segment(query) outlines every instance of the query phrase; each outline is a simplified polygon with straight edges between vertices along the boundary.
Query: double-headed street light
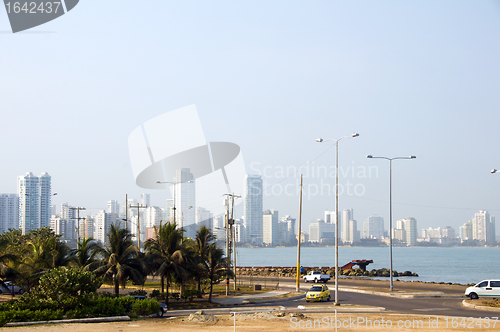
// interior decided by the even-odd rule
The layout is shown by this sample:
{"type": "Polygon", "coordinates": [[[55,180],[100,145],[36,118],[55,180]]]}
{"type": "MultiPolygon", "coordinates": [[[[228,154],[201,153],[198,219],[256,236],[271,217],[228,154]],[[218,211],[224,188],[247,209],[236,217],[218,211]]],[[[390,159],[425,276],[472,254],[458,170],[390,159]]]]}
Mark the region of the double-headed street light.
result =
{"type": "MultiPolygon", "coordinates": [[[[156,181],[157,184],[172,184],[173,186],[173,221],[174,225],[176,221],[176,205],[175,207],[176,201],[175,196],[176,192],[175,187],[177,184],[188,183],[193,183],[193,180],[187,180],[189,181],[179,182],[160,181],[156,181]]],[[[188,209],[190,208],[192,207],[188,207],[188,209]]]]}
{"type": "Polygon", "coordinates": [[[339,139],[325,139],[320,138],[315,141],[320,142],[334,141],[336,145],[336,167],[335,196],[335,305],[339,305],[338,298],[338,294],[339,290],[338,285],[338,271],[339,273],[338,266],[338,228],[339,230],[338,223],[338,142],[343,139],[348,138],[357,137],[360,135],[357,133],[353,133],[352,135],[339,138],[339,139]]]}
{"type": "Polygon", "coordinates": [[[390,240],[389,244],[390,248],[390,289],[392,292],[393,288],[393,269],[392,246],[393,239],[392,234],[392,161],[398,159],[415,159],[416,157],[417,156],[403,157],[396,157],[392,158],[384,157],[375,157],[371,155],[367,155],[366,157],[372,159],[384,159],[389,160],[390,164],[390,194],[389,192],[390,198],[390,219],[389,232],[390,240]]]}

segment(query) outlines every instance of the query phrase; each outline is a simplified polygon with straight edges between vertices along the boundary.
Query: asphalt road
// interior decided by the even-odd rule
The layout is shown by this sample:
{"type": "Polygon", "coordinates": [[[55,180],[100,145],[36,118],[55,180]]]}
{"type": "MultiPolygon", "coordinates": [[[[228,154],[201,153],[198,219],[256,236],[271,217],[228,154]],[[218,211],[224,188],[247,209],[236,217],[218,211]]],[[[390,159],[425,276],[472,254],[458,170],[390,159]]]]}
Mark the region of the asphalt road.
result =
{"type": "MultiPolygon", "coordinates": [[[[406,299],[368,294],[349,292],[339,292],[338,298],[341,305],[346,304],[375,307],[382,307],[386,308],[386,313],[417,314],[436,316],[434,315],[468,317],[500,317],[500,312],[490,311],[482,311],[462,306],[462,302],[463,298],[441,298],[437,297],[423,298],[410,298],[406,299]]],[[[323,306],[328,307],[332,307],[332,302],[307,302],[303,298],[298,300],[278,302],[273,304],[291,308],[301,305],[308,307],[318,307],[323,306]]],[[[294,290],[296,286],[292,283],[286,282],[280,282],[281,289],[287,289],[294,290]]],[[[333,283],[328,283],[331,293],[331,298],[335,299],[335,287],[333,283]]],[[[313,285],[301,283],[301,290],[305,290],[313,285]]],[[[477,300],[479,304],[483,300],[477,300]]],[[[346,287],[345,284],[340,287],[346,287]]]]}

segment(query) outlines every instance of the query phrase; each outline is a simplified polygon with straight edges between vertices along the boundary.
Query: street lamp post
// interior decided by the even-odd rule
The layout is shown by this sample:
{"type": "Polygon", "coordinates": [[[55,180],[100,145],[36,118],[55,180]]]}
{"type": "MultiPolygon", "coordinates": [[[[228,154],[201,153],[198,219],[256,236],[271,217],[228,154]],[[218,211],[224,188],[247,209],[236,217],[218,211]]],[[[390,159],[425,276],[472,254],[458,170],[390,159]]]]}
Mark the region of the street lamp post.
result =
{"type": "Polygon", "coordinates": [[[189,181],[179,182],[160,181],[156,181],[157,184],[172,184],[173,186],[173,221],[174,225],[176,221],[176,205],[175,207],[176,201],[175,197],[176,193],[175,187],[177,184],[188,183],[193,183],[193,180],[187,180],[189,181]]]}
{"type": "Polygon", "coordinates": [[[392,158],[384,157],[375,157],[371,155],[367,155],[366,157],[372,159],[384,159],[389,160],[390,166],[390,194],[389,192],[390,200],[390,216],[389,233],[390,239],[389,243],[390,251],[390,289],[392,292],[393,288],[393,262],[392,249],[393,245],[392,226],[392,161],[398,159],[415,159],[416,157],[417,156],[403,157],[396,157],[392,158]]]}
{"type": "Polygon", "coordinates": [[[338,294],[339,290],[338,285],[338,272],[339,274],[338,265],[338,228],[339,230],[338,223],[338,142],[343,139],[348,138],[357,137],[360,135],[357,133],[353,133],[352,135],[339,138],[340,139],[330,139],[324,140],[320,138],[315,141],[319,142],[334,141],[336,145],[336,169],[335,192],[335,305],[339,305],[338,298],[338,294]]]}
{"type": "MultiPolygon", "coordinates": [[[[186,210],[183,212],[181,212],[181,222],[180,227],[182,231],[183,229],[183,224],[184,214],[190,209],[194,207],[192,206],[188,206],[186,210]]],[[[183,242],[183,235],[181,238],[181,245],[183,242]]]]}

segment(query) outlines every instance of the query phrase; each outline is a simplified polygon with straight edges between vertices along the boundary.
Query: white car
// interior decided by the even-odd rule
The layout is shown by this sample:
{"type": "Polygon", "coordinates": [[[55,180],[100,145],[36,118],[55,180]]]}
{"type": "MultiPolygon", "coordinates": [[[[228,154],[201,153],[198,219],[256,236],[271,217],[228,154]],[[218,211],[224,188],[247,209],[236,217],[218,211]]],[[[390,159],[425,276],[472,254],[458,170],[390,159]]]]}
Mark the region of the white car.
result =
{"type": "Polygon", "coordinates": [[[465,296],[467,296],[471,299],[477,299],[480,297],[500,297],[500,279],[496,280],[486,280],[482,281],[474,286],[467,288],[465,292],[465,296]]]}

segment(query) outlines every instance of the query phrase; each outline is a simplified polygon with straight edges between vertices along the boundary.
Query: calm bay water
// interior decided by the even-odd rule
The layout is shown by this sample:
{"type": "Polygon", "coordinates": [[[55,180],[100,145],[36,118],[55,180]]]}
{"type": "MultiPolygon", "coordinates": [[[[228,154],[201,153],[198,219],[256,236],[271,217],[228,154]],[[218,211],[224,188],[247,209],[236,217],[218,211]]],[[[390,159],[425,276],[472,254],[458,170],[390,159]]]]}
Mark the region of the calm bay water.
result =
{"type": "MultiPolygon", "coordinates": [[[[418,273],[420,277],[397,277],[402,280],[412,280],[459,283],[463,284],[476,283],[484,279],[500,278],[500,248],[470,247],[436,247],[432,248],[420,247],[393,247],[393,269],[399,272],[409,271],[418,273]]],[[[237,248],[237,266],[271,266],[294,267],[297,263],[297,247],[286,247],[284,248],[237,248]]],[[[374,260],[373,264],[368,265],[367,270],[389,268],[389,247],[339,247],[339,267],[352,260],[367,259],[374,260]]],[[[321,247],[317,248],[303,247],[301,251],[301,266],[335,266],[335,247],[321,247]]]]}

